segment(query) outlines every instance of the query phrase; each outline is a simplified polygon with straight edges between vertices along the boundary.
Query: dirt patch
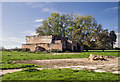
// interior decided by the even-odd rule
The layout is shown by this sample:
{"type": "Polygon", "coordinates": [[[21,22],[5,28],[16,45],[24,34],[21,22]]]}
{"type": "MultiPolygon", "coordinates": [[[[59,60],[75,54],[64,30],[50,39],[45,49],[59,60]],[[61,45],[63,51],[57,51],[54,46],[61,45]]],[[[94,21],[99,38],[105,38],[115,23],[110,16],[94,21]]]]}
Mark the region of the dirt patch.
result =
{"type": "Polygon", "coordinates": [[[70,66],[83,65],[88,65],[95,64],[98,62],[93,62],[91,61],[87,62],[87,60],[86,62],[87,58],[81,58],[77,59],[55,59],[41,60],[25,60],[19,61],[15,61],[15,63],[25,63],[34,64],[46,67],[50,68],[54,68],[54,66],[70,66]]]}
{"type": "Polygon", "coordinates": [[[120,58],[107,58],[107,59],[106,61],[102,60],[104,61],[99,60],[95,61],[90,61],[86,59],[88,58],[78,58],[74,59],[55,59],[41,60],[28,60],[16,61],[13,62],[17,63],[23,63],[34,64],[42,66],[46,68],[67,68],[78,69],[82,70],[80,69],[91,70],[98,72],[98,71],[103,72],[112,72],[116,73],[116,71],[118,72],[120,71],[119,67],[120,69],[120,64],[118,62],[120,62],[119,59],[120,61],[120,58]]]}
{"type": "Polygon", "coordinates": [[[0,72],[0,76],[2,76],[6,74],[6,73],[10,73],[20,71],[23,69],[10,69],[8,70],[3,70],[0,72]]]}

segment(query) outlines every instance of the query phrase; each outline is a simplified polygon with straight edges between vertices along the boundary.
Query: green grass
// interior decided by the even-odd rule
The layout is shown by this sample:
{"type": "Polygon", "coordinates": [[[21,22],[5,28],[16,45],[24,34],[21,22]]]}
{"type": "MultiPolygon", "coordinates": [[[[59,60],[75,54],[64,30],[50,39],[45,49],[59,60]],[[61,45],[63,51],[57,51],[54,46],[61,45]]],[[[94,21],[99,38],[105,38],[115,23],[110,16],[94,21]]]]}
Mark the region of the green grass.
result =
{"type": "Polygon", "coordinates": [[[2,53],[2,58],[4,61],[8,60],[6,61],[10,60],[8,61],[13,60],[33,60],[48,59],[59,59],[74,58],[88,58],[90,54],[98,55],[109,56],[114,56],[118,57],[119,56],[118,53],[120,52],[80,52],[80,54],[72,54],[58,55],[53,55],[39,54],[35,53],[21,52],[14,51],[10,52],[4,51],[2,53]]]}
{"type": "Polygon", "coordinates": [[[88,58],[90,54],[98,55],[109,56],[114,56],[119,57],[118,52],[80,52],[80,54],[74,54],[58,55],[48,55],[48,53],[44,54],[46,53],[36,53],[20,52],[14,51],[10,52],[6,51],[3,51],[2,54],[2,61],[0,63],[2,63],[2,67],[0,68],[5,69],[9,69],[22,68],[26,68],[22,71],[12,73],[8,73],[1,78],[4,80],[118,80],[118,75],[120,74],[104,73],[100,73],[84,70],[80,70],[64,69],[52,69],[48,70],[46,69],[42,70],[38,70],[31,67],[40,67],[39,65],[27,64],[18,64],[20,63],[16,64],[12,63],[13,60],[34,60],[51,59],[59,59],[76,58],[88,58]],[[28,67],[30,68],[27,68],[28,67]]]}
{"type": "Polygon", "coordinates": [[[50,69],[38,70],[34,68],[26,68],[26,69],[21,71],[12,73],[8,73],[1,78],[4,80],[118,80],[119,74],[105,73],[100,73],[91,71],[83,70],[79,70],[65,69],[67,68],[61,69],[50,69]]]}
{"type": "Polygon", "coordinates": [[[2,69],[16,69],[21,68],[34,67],[39,67],[40,68],[42,66],[30,64],[23,64],[17,63],[19,64],[2,64],[2,69]]]}
{"type": "Polygon", "coordinates": [[[90,54],[98,55],[109,56],[114,56],[118,57],[119,56],[118,53],[120,52],[80,52],[80,54],[72,54],[58,55],[48,55],[48,52],[47,54],[43,53],[36,53],[22,52],[13,51],[11,52],[6,51],[2,51],[2,61],[0,63],[2,63],[2,69],[7,69],[18,68],[33,67],[37,67],[35,66],[40,67],[38,65],[26,64],[13,64],[12,61],[15,60],[35,60],[50,59],[61,59],[76,58],[88,58],[90,54]]]}
{"type": "MultiPolygon", "coordinates": [[[[109,52],[107,51],[112,52],[116,52],[120,51],[120,50],[104,50],[104,53],[105,52],[109,52]]],[[[94,51],[98,52],[102,52],[103,50],[87,50],[89,51],[93,52],[91,51],[95,52],[94,51]]],[[[85,49],[84,51],[86,51],[85,49]]]]}

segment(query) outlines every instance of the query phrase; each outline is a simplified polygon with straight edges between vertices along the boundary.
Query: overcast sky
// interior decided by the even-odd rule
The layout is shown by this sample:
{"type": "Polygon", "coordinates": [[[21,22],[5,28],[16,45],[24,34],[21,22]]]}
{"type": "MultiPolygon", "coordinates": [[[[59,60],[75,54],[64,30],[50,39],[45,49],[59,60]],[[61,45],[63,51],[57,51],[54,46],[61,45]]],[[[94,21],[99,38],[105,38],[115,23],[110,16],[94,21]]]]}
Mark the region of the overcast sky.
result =
{"type": "Polygon", "coordinates": [[[118,35],[118,3],[116,2],[53,2],[55,3],[51,2],[3,2],[2,5],[2,38],[0,41],[2,41],[2,45],[6,48],[10,48],[21,47],[25,42],[25,36],[34,35],[35,35],[35,29],[42,24],[42,20],[50,16],[51,13],[56,12],[60,13],[61,14],[68,14],[72,12],[75,14],[86,15],[91,15],[95,17],[97,21],[97,23],[102,24],[103,28],[106,29],[106,28],[110,30],[108,31],[114,30],[118,35]]]}

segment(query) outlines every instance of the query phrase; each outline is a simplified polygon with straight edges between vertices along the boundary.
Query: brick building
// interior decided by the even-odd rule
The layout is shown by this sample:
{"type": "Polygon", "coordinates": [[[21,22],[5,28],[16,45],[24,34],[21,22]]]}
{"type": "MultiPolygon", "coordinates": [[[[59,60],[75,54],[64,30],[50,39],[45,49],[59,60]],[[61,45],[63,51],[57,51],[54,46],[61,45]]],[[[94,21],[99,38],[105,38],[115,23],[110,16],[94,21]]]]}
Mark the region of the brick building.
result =
{"type": "Polygon", "coordinates": [[[49,35],[51,36],[26,36],[26,44],[24,44],[23,43],[22,48],[28,48],[32,51],[33,51],[37,50],[35,49],[39,47],[41,48],[44,48],[46,50],[56,49],[60,51],[83,51],[83,46],[80,45],[76,42],[66,40],[68,39],[64,37],[49,35]]]}

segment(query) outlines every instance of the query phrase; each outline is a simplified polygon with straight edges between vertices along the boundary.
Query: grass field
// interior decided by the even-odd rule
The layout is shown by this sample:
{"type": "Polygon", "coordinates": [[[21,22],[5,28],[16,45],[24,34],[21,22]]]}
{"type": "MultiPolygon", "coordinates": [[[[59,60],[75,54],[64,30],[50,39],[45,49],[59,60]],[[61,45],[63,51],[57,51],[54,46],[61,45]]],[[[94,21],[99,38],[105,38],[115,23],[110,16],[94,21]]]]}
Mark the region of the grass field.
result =
{"type": "Polygon", "coordinates": [[[49,59],[61,59],[76,58],[88,58],[90,54],[100,55],[107,56],[114,56],[118,57],[119,56],[118,53],[120,52],[80,52],[80,54],[72,54],[58,55],[49,55],[49,53],[44,54],[42,53],[35,53],[23,52],[11,51],[13,52],[3,51],[2,54],[2,62],[1,60],[2,65],[2,69],[7,69],[18,68],[33,67],[41,67],[37,65],[27,64],[14,64],[13,65],[12,60],[34,60],[49,59]]]}
{"type": "Polygon", "coordinates": [[[101,73],[95,72],[84,70],[79,70],[65,69],[67,68],[61,69],[52,69],[46,70],[48,69],[38,70],[34,68],[27,68],[23,70],[18,72],[10,73],[6,74],[3,78],[3,80],[118,80],[119,78],[119,74],[105,73],[101,73]]]}
{"type": "Polygon", "coordinates": [[[21,68],[25,68],[24,70],[17,72],[12,73],[8,73],[1,78],[4,80],[118,80],[118,77],[120,74],[104,73],[100,73],[84,70],[80,70],[64,69],[50,69],[38,70],[34,68],[38,67],[42,67],[38,65],[28,64],[15,64],[11,62],[14,60],[34,60],[51,59],[61,59],[78,58],[88,58],[90,54],[98,55],[109,56],[114,56],[119,57],[118,53],[120,52],[80,52],[80,54],[72,54],[56,55],[51,55],[48,53],[35,53],[23,52],[11,51],[13,52],[3,51],[2,54],[2,59],[1,64],[2,62],[2,67],[0,68],[5,69],[10,69],[21,68]]]}
{"type": "MultiPolygon", "coordinates": [[[[106,52],[118,52],[119,51],[120,53],[120,50],[104,50],[106,52]]],[[[91,52],[93,51],[94,53],[94,51],[97,52],[102,52],[103,50],[87,50],[91,52]]],[[[85,49],[84,51],[86,51],[85,49]]]]}

